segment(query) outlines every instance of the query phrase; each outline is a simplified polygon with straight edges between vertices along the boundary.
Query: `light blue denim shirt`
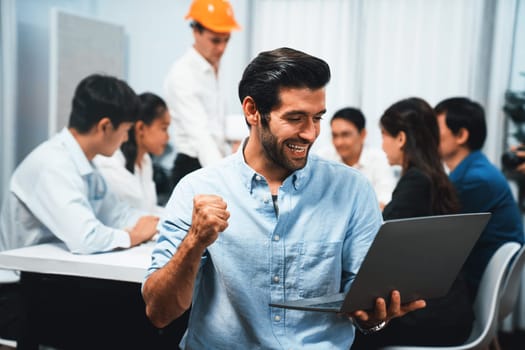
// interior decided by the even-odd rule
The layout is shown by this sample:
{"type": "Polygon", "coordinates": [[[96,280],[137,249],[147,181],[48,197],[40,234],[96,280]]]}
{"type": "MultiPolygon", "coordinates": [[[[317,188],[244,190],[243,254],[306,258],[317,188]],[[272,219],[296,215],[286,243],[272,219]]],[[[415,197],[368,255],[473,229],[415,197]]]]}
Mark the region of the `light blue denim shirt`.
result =
{"type": "Polygon", "coordinates": [[[185,177],[175,189],[167,205],[165,217],[161,222],[159,239],[153,253],[148,275],[165,265],[176,251],[191,225],[193,197],[198,194],[217,194],[226,201],[230,213],[229,226],[207,250],[203,257],[194,292],[193,303],[188,330],[182,343],[184,349],[349,349],[354,337],[354,329],[350,321],[333,313],[309,312],[269,307],[269,303],[301,298],[317,297],[347,291],[382,221],[377,199],[369,182],[355,169],[310,155],[306,167],[291,174],[283,183],[278,192],[279,216],[275,214],[268,182],[245,163],[242,152],[240,151],[214,165],[201,169],[185,177]]]}

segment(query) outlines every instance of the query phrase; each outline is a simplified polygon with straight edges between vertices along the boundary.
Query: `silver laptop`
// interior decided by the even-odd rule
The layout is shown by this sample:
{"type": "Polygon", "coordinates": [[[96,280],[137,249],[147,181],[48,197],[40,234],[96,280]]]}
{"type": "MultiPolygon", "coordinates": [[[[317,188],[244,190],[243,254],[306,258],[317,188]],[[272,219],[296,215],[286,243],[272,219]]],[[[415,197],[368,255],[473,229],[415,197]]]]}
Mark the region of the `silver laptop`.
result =
{"type": "Polygon", "coordinates": [[[271,303],[269,306],[293,309],[329,312],[350,312],[374,308],[376,298],[383,297],[389,303],[391,290],[400,290],[402,303],[420,299],[426,300],[443,296],[447,294],[470,252],[490,218],[491,213],[473,213],[467,214],[433,216],[385,221],[379,230],[348,292],[314,298],[286,301],[282,303],[271,303]]]}

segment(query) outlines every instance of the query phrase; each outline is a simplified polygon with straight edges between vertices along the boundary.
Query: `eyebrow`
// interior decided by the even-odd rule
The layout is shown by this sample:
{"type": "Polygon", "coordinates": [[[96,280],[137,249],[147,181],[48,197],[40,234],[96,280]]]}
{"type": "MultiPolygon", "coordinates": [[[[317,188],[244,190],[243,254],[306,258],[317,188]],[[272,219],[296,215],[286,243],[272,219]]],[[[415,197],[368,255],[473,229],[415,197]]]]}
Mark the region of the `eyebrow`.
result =
{"type": "MultiPolygon", "coordinates": [[[[285,112],[282,116],[284,117],[292,115],[297,115],[308,116],[309,114],[303,110],[293,110],[285,112]]],[[[314,116],[318,116],[323,115],[326,113],[326,109],[324,109],[313,115],[314,116]]]]}

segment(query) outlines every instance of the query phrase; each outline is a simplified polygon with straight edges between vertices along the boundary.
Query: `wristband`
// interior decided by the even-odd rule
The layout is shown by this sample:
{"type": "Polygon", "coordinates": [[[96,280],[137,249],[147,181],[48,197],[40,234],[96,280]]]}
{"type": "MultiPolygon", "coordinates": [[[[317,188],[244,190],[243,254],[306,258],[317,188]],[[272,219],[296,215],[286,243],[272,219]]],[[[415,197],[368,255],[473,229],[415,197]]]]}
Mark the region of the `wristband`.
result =
{"type": "Polygon", "coordinates": [[[367,335],[375,333],[383,329],[387,324],[387,322],[385,321],[383,321],[376,325],[369,328],[362,328],[357,321],[353,320],[353,323],[354,325],[362,334],[367,335]]]}

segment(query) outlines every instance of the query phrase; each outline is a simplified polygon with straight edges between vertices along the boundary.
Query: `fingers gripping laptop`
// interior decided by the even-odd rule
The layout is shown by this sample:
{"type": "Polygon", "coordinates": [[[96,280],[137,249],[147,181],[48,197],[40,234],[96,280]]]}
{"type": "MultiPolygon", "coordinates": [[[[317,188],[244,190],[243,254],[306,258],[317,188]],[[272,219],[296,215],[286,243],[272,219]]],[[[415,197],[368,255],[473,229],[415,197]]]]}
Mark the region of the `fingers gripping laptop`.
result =
{"type": "Polygon", "coordinates": [[[462,214],[433,216],[385,221],[379,230],[348,292],[314,298],[286,301],[282,303],[271,303],[270,306],[284,308],[315,311],[348,313],[358,310],[373,309],[376,298],[381,297],[388,301],[392,290],[399,290],[403,304],[418,299],[431,299],[446,295],[490,217],[490,213],[462,214]]]}

